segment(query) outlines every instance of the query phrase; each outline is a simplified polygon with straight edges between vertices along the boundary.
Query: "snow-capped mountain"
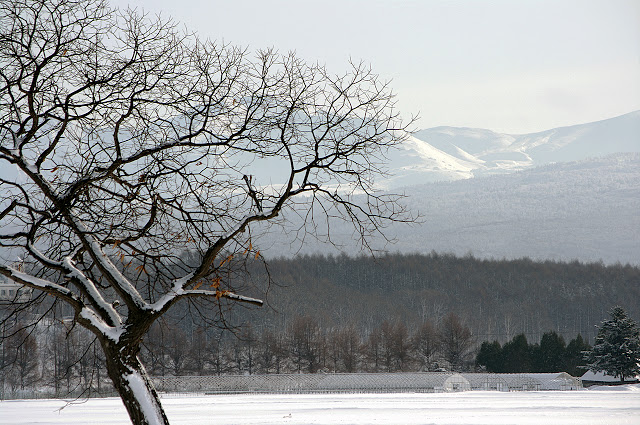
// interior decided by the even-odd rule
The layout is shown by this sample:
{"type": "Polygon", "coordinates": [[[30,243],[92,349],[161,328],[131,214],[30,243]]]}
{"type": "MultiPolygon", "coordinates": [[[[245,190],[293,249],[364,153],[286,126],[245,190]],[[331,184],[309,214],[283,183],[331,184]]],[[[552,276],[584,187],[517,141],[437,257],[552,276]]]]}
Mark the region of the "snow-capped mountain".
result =
{"type": "Polygon", "coordinates": [[[450,181],[488,175],[502,174],[552,163],[575,161],[603,156],[620,152],[640,152],[640,110],[622,116],[592,123],[558,128],[536,133],[520,135],[502,134],[483,129],[448,127],[437,127],[419,131],[410,136],[401,149],[391,153],[388,166],[392,173],[392,177],[379,182],[382,188],[392,188],[438,181],[450,181]]]}
{"type": "MultiPolygon", "coordinates": [[[[391,224],[385,234],[396,242],[388,245],[384,240],[371,242],[374,248],[408,253],[449,252],[458,255],[472,254],[484,258],[517,258],[525,256],[537,259],[596,261],[640,264],[640,118],[640,110],[619,117],[587,124],[558,128],[536,133],[520,135],[501,134],[482,129],[438,127],[416,132],[397,150],[390,152],[388,168],[392,176],[375,182],[383,189],[406,195],[405,204],[413,211],[421,214],[420,223],[415,225],[391,224]]],[[[358,251],[348,223],[331,222],[333,241],[339,248],[309,239],[293,247],[279,238],[268,238],[273,255],[320,252],[329,253],[358,251]]]]}

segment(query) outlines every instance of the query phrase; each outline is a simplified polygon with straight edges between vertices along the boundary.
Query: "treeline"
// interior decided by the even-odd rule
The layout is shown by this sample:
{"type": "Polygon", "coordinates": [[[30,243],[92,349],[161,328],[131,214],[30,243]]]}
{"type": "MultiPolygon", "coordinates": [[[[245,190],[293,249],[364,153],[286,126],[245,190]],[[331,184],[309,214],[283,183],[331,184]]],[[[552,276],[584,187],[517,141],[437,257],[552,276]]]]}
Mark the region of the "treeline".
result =
{"type": "Polygon", "coordinates": [[[470,329],[454,314],[447,314],[437,326],[429,321],[410,326],[399,320],[386,320],[367,330],[351,323],[340,326],[325,327],[319,320],[311,316],[296,316],[284,329],[259,329],[249,325],[242,328],[235,336],[225,332],[213,333],[198,327],[190,336],[179,328],[155,326],[147,339],[142,355],[148,370],[155,375],[210,375],[233,374],[375,372],[392,372],[454,370],[472,370],[474,366],[474,350],[476,341],[470,329]]]}
{"type": "Polygon", "coordinates": [[[84,329],[70,325],[70,323],[62,320],[44,320],[34,327],[26,327],[24,323],[16,322],[12,324],[4,323],[0,330],[0,400],[7,394],[30,394],[34,392],[43,392],[47,395],[58,396],[86,394],[89,389],[95,392],[110,391],[112,387],[106,373],[102,351],[95,340],[94,336],[84,329]]]}
{"type": "MultiPolygon", "coordinates": [[[[159,322],[153,326],[145,341],[140,355],[149,373],[157,376],[245,374],[362,372],[395,372],[451,370],[474,370],[476,340],[470,329],[453,313],[446,315],[437,326],[429,321],[410,326],[398,320],[384,321],[367,330],[350,323],[339,326],[326,327],[317,319],[310,316],[297,316],[283,329],[260,328],[248,325],[233,333],[227,330],[198,326],[188,332],[185,328],[159,322]]],[[[89,332],[79,327],[72,327],[62,320],[48,323],[41,322],[36,328],[26,328],[19,323],[4,328],[0,348],[0,394],[40,391],[61,396],[86,388],[96,393],[110,390],[110,383],[107,378],[101,351],[89,332]]]]}
{"type": "Polygon", "coordinates": [[[589,351],[591,348],[579,334],[566,345],[564,338],[553,331],[544,334],[539,343],[532,344],[528,343],[526,336],[522,334],[516,336],[502,346],[498,341],[490,342],[486,341],[482,343],[476,357],[476,366],[485,369],[489,372],[498,373],[533,373],[556,372],[564,371],[574,376],[582,376],[586,370],[584,356],[585,351],[589,351]]]}
{"type": "MultiPolygon", "coordinates": [[[[582,375],[582,351],[589,348],[579,335],[565,347],[564,339],[554,332],[545,333],[539,344],[528,344],[525,335],[519,335],[502,346],[497,342],[483,342],[478,351],[478,341],[468,326],[456,314],[448,313],[437,325],[429,321],[409,325],[399,320],[385,321],[367,330],[350,323],[340,326],[324,327],[320,321],[310,316],[297,316],[284,329],[269,329],[246,326],[235,333],[196,326],[191,333],[180,327],[156,324],[146,339],[141,356],[150,374],[160,376],[248,374],[393,372],[428,371],[551,372],[566,371],[575,375],[582,375]]],[[[62,322],[43,324],[31,331],[18,325],[13,329],[4,329],[5,338],[0,350],[0,388],[2,392],[43,391],[61,396],[86,388],[98,393],[110,390],[111,386],[104,369],[102,354],[89,333],[79,327],[69,327],[62,322]]]]}
{"type": "MultiPolygon", "coordinates": [[[[462,318],[481,340],[497,340],[502,344],[522,332],[531,340],[539,340],[544,332],[553,330],[568,339],[580,334],[588,341],[595,339],[595,326],[607,317],[607,310],[613,305],[620,305],[633,317],[640,317],[640,268],[632,265],[550,261],[536,262],[526,258],[515,260],[491,260],[432,253],[428,255],[387,254],[376,258],[364,257],[309,255],[288,259],[272,259],[268,261],[270,276],[274,283],[264,297],[272,308],[243,313],[239,319],[276,327],[283,325],[294,316],[305,315],[316,317],[328,326],[350,321],[365,326],[391,318],[398,318],[408,324],[428,320],[437,323],[447,312],[453,312],[462,318]]],[[[257,271],[253,278],[258,281],[267,279],[257,271]]]]}

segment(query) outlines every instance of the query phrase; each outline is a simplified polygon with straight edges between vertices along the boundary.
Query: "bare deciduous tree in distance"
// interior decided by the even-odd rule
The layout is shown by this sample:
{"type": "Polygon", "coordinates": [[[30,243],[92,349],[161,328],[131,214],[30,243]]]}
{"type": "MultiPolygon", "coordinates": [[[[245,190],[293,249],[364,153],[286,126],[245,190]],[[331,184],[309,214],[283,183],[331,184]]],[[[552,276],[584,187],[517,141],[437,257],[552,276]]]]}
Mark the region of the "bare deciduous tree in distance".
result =
{"type": "Polygon", "coordinates": [[[440,333],[440,346],[442,350],[444,359],[448,362],[452,370],[462,370],[463,366],[470,354],[470,351],[473,345],[473,335],[471,331],[455,313],[450,313],[442,319],[440,333]]]}
{"type": "Polygon", "coordinates": [[[212,324],[234,303],[262,305],[260,289],[245,283],[245,263],[262,259],[255,240],[256,225],[281,222],[292,215],[302,216],[307,225],[291,237],[301,239],[309,232],[327,235],[328,217],[338,216],[352,223],[363,246],[391,220],[410,220],[395,196],[384,196],[373,190],[373,178],[383,171],[385,151],[403,141],[406,127],[400,122],[389,89],[367,67],[356,64],[345,75],[333,76],[320,65],[308,65],[292,55],[265,50],[250,58],[245,50],[201,40],[178,29],[173,22],[129,11],[112,10],[103,0],[5,0],[0,3],[0,238],[4,257],[0,274],[32,289],[72,308],[74,321],[95,334],[105,354],[107,370],[134,424],[167,424],[167,418],[139,357],[141,340],[154,322],[181,300],[193,303],[212,324]],[[182,253],[188,250],[198,254],[187,259],[182,253]]]}

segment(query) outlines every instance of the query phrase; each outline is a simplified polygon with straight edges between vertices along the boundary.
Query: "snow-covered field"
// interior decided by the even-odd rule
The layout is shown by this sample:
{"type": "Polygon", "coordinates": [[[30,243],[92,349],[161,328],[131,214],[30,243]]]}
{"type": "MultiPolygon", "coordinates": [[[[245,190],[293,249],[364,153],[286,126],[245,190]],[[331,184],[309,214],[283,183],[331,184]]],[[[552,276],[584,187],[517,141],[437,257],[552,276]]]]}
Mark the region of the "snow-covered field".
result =
{"type": "MultiPolygon", "coordinates": [[[[640,424],[640,386],[636,385],[615,389],[602,389],[567,392],[485,392],[477,391],[457,393],[422,394],[321,394],[299,395],[230,395],[208,396],[164,396],[162,402],[172,425],[247,424],[459,424],[489,425],[510,424],[542,424],[549,425],[578,424],[595,425],[640,424]]],[[[0,425],[50,424],[80,425],[93,424],[125,425],[130,423],[119,399],[107,398],[69,404],[59,400],[0,401],[0,425]]]]}

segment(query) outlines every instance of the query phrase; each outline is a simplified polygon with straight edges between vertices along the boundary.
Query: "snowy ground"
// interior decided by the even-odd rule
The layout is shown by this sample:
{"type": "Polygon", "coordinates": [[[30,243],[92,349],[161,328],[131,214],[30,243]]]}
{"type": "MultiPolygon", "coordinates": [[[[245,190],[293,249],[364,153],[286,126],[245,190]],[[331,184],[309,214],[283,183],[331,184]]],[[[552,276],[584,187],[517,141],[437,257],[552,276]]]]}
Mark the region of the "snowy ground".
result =
{"type": "MultiPolygon", "coordinates": [[[[430,394],[322,394],[300,395],[232,395],[210,396],[164,396],[162,402],[172,425],[287,424],[463,424],[486,425],[513,424],[538,424],[553,425],[574,424],[599,425],[640,424],[640,385],[615,389],[602,389],[567,392],[473,392],[430,394]]],[[[128,425],[129,421],[119,399],[107,398],[66,405],[61,400],[0,401],[0,425],[50,424],[81,425],[90,424],[128,425]]]]}

